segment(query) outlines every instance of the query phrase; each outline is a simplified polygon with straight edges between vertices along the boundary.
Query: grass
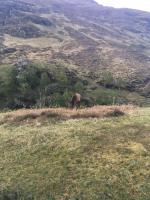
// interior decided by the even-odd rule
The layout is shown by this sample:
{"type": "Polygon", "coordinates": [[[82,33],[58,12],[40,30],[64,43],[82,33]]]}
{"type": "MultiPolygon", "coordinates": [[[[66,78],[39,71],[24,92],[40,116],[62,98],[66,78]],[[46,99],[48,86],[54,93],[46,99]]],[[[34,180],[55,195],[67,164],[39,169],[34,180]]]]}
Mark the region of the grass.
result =
{"type": "Polygon", "coordinates": [[[46,47],[58,48],[60,45],[58,40],[54,38],[46,37],[48,38],[44,37],[32,38],[26,39],[15,37],[5,34],[4,43],[5,45],[9,47],[9,46],[14,47],[19,46],[26,45],[36,48],[48,48],[46,47]]]}
{"type": "Polygon", "coordinates": [[[26,123],[26,120],[31,119],[49,118],[49,117],[53,118],[62,119],[69,119],[88,118],[94,118],[120,116],[127,114],[129,114],[135,112],[135,110],[134,106],[128,105],[130,106],[124,105],[122,106],[96,106],[89,108],[84,108],[76,110],[76,109],[56,108],[33,109],[23,109],[6,113],[3,113],[0,118],[0,123],[2,124],[8,122],[18,122],[25,121],[26,123]]]}
{"type": "Polygon", "coordinates": [[[148,200],[150,196],[150,159],[149,155],[150,147],[150,108],[133,108],[124,106],[116,109],[122,110],[126,115],[115,117],[104,117],[106,113],[110,113],[110,109],[114,111],[114,107],[103,107],[91,108],[91,110],[72,111],[61,109],[54,109],[52,113],[57,112],[61,117],[48,115],[41,117],[41,112],[50,113],[51,110],[30,110],[18,111],[7,113],[2,113],[0,119],[1,123],[0,130],[0,199],[13,199],[26,200],[30,199],[43,200],[119,200],[148,200]],[[16,117],[21,115],[26,116],[27,113],[38,113],[38,117],[25,117],[18,121],[16,117]],[[86,114],[90,112],[102,112],[103,114],[93,118],[86,114]],[[74,118],[75,112],[77,116],[82,112],[82,116],[74,118]],[[62,118],[61,112],[64,114],[62,118]],[[4,124],[4,119],[7,119],[4,124]]]}

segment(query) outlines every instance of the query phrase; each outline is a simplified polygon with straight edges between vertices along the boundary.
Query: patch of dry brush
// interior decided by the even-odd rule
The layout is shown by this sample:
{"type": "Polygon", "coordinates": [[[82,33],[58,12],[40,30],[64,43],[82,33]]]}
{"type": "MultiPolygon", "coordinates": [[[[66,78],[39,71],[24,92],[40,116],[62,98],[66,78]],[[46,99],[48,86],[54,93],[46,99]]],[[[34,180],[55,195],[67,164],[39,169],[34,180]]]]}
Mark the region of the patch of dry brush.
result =
{"type": "Polygon", "coordinates": [[[0,121],[2,125],[2,123],[13,122],[19,122],[24,121],[30,119],[35,119],[44,117],[49,118],[55,118],[64,120],[69,119],[88,118],[94,118],[109,117],[113,117],[122,116],[126,114],[131,114],[135,112],[135,107],[130,105],[123,105],[121,106],[96,106],[89,108],[80,109],[76,110],[77,109],[58,108],[53,108],[33,109],[23,109],[4,114],[3,119],[2,117],[0,121]]]}

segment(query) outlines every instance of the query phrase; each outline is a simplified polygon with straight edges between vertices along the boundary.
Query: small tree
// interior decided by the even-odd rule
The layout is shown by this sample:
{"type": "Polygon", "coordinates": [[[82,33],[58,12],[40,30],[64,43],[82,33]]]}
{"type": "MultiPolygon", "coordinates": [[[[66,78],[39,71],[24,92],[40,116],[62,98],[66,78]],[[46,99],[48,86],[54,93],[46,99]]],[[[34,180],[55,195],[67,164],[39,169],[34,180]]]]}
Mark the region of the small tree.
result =
{"type": "Polygon", "coordinates": [[[56,81],[58,81],[59,84],[63,86],[66,86],[68,83],[68,79],[65,73],[66,72],[61,71],[57,71],[56,75],[55,73],[56,81]]]}
{"type": "Polygon", "coordinates": [[[69,89],[66,89],[63,95],[64,101],[64,106],[68,107],[68,105],[71,99],[72,93],[67,90],[69,89]]]}
{"type": "Polygon", "coordinates": [[[105,71],[107,72],[103,72],[102,75],[102,81],[105,87],[110,86],[112,86],[114,84],[114,80],[113,76],[111,72],[105,71]]]}
{"type": "Polygon", "coordinates": [[[39,74],[39,70],[34,66],[27,66],[24,70],[20,71],[17,77],[17,78],[19,85],[19,90],[20,100],[22,103],[24,105],[28,107],[33,106],[35,104],[38,97],[38,95],[37,88],[39,87],[40,79],[39,74]]]}
{"type": "Polygon", "coordinates": [[[84,86],[82,82],[78,81],[74,86],[74,91],[77,92],[82,93],[84,89],[84,86]]]}
{"type": "Polygon", "coordinates": [[[120,90],[120,89],[125,87],[125,82],[122,78],[118,77],[115,81],[115,83],[118,89],[120,90]]]}
{"type": "Polygon", "coordinates": [[[6,68],[4,71],[2,78],[1,76],[0,90],[2,95],[5,99],[5,105],[10,108],[13,108],[15,105],[15,100],[17,96],[18,90],[17,72],[16,68],[6,68]]]}
{"type": "Polygon", "coordinates": [[[48,95],[48,86],[49,86],[51,82],[49,78],[47,73],[45,72],[44,71],[41,75],[39,87],[38,89],[39,95],[38,105],[40,108],[46,105],[46,98],[48,95]]]}

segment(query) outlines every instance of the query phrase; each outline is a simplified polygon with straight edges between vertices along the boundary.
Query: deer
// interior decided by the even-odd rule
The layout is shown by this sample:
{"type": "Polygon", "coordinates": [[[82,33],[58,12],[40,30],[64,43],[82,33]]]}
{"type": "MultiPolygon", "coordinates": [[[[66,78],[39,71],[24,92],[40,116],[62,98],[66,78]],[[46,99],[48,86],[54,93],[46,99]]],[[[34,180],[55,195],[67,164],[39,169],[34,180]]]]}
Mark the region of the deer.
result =
{"type": "Polygon", "coordinates": [[[81,94],[77,93],[75,93],[72,97],[70,102],[71,106],[71,108],[77,108],[75,109],[80,108],[80,105],[82,97],[81,94]]]}

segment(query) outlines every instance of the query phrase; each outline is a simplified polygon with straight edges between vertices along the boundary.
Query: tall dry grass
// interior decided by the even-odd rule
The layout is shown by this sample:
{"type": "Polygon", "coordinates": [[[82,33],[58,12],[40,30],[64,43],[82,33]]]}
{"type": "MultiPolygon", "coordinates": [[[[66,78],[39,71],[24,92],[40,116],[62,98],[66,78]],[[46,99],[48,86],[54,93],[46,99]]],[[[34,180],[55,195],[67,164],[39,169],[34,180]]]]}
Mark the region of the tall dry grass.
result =
{"type": "Polygon", "coordinates": [[[53,108],[33,109],[22,109],[5,114],[4,115],[0,121],[2,125],[2,123],[11,122],[16,122],[23,121],[29,119],[36,119],[42,117],[64,119],[69,119],[88,118],[92,118],[109,117],[113,117],[122,116],[126,114],[133,114],[131,113],[135,112],[135,107],[131,105],[124,105],[120,106],[95,106],[90,108],[86,108],[75,110],[77,109],[58,108],[53,108]]]}

